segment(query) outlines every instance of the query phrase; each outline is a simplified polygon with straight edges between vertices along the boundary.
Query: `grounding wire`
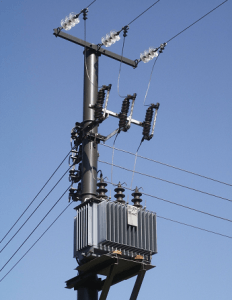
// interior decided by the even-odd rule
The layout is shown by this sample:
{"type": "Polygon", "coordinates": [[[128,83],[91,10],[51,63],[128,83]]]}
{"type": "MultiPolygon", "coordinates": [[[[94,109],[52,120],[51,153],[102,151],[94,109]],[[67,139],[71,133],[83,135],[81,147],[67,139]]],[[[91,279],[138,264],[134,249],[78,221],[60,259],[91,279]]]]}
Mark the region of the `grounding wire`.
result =
{"type": "Polygon", "coordinates": [[[52,226],[58,219],[66,210],[73,202],[73,201],[66,206],[66,207],[58,216],[49,226],[42,234],[33,244],[24,254],[14,265],[0,280],[0,282],[13,270],[16,266],[28,253],[36,244],[43,236],[52,226]]]}
{"type": "Polygon", "coordinates": [[[59,183],[67,173],[70,169],[73,166],[71,165],[67,170],[56,183],[53,187],[49,192],[43,199],[39,204],[29,216],[26,220],[20,227],[16,232],[5,245],[0,251],[0,253],[2,252],[13,239],[24,226],[36,211],[46,199],[59,183]]]}
{"type": "MultiPolygon", "coordinates": [[[[147,174],[136,171],[133,172],[140,175],[148,177],[162,181],[168,183],[185,188],[191,190],[204,194],[217,198],[231,202],[232,202],[232,200],[227,198],[223,197],[213,194],[203,191],[196,189],[183,185],[170,181],[157,177],[147,174]]],[[[134,171],[129,169],[128,169],[124,167],[120,166],[114,164],[115,167],[131,172],[132,172],[134,171]]],[[[99,162],[104,163],[110,165],[111,165],[111,163],[100,160],[98,160],[99,162]]]]}
{"type": "Polygon", "coordinates": [[[3,266],[0,270],[1,272],[5,267],[11,260],[21,248],[30,237],[41,224],[48,215],[54,208],[62,198],[72,185],[70,185],[57,201],[55,203],[42,219],[32,231],[24,241],[13,254],[3,266]]]}
{"type": "Polygon", "coordinates": [[[50,177],[43,186],[37,194],[30,203],[24,211],[16,221],[13,225],[8,231],[5,235],[0,242],[1,243],[6,237],[18,222],[28,209],[39,195],[51,179],[55,174],[60,167],[69,155],[71,151],[71,149],[68,153],[56,169],[50,177]]]}
{"type": "MultiPolygon", "coordinates": [[[[232,186],[232,184],[227,183],[222,181],[205,176],[200,174],[196,173],[183,169],[165,163],[149,158],[139,155],[137,155],[140,158],[146,160],[163,165],[167,167],[168,167],[181,171],[203,178],[209,180],[222,184],[229,186],[232,186]]],[[[123,152],[128,154],[133,155],[135,156],[136,154],[133,153],[122,149],[116,148],[115,149],[115,150],[123,152]]],[[[105,144],[99,144],[101,145],[110,148],[112,148],[113,147],[105,144]]]]}
{"type": "MultiPolygon", "coordinates": [[[[228,219],[218,216],[212,214],[199,210],[190,207],[184,206],[182,205],[171,201],[154,196],[143,192],[143,195],[146,195],[153,198],[171,203],[177,205],[203,214],[208,215],[215,218],[222,219],[222,220],[232,222],[232,220],[228,219]]],[[[231,240],[232,236],[225,235],[217,232],[212,231],[202,228],[192,225],[184,223],[167,218],[160,216],[157,215],[157,217],[161,218],[178,223],[184,225],[205,231],[211,233],[225,237],[230,238],[231,240]]],[[[106,181],[104,182],[111,184],[115,186],[117,186],[117,184],[106,181]]],[[[131,189],[129,189],[131,188],[123,187],[128,190],[135,191],[131,189]]]]}
{"type": "Polygon", "coordinates": [[[226,0],[224,1],[214,8],[207,13],[203,16],[194,22],[190,25],[188,26],[184,29],[168,40],[167,43],[174,39],[188,29],[204,18],[215,10],[228,1],[229,0],[226,0]]]}

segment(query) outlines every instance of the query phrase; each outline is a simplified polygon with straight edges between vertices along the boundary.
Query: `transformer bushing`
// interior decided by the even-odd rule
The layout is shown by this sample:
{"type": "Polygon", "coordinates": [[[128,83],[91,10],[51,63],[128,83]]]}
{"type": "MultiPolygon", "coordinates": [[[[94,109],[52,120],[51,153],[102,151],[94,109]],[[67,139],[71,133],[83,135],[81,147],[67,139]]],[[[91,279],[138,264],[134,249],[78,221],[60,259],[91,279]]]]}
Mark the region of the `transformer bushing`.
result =
{"type": "Polygon", "coordinates": [[[138,208],[142,208],[142,205],[140,204],[142,201],[143,200],[139,197],[143,194],[141,192],[140,194],[138,187],[136,187],[135,190],[134,194],[133,192],[132,195],[134,197],[131,201],[135,204],[132,206],[134,206],[138,208]]]}
{"type": "Polygon", "coordinates": [[[108,198],[106,194],[106,193],[108,190],[106,188],[107,184],[108,183],[104,182],[103,175],[102,177],[101,175],[100,180],[97,184],[98,189],[97,190],[98,195],[97,198],[101,198],[106,199],[108,198]]]}
{"type": "Polygon", "coordinates": [[[125,197],[125,194],[122,193],[126,190],[122,187],[122,186],[120,182],[119,181],[117,188],[116,188],[113,190],[117,193],[113,196],[116,198],[116,201],[114,201],[122,204],[125,204],[125,202],[123,198],[125,197]]]}

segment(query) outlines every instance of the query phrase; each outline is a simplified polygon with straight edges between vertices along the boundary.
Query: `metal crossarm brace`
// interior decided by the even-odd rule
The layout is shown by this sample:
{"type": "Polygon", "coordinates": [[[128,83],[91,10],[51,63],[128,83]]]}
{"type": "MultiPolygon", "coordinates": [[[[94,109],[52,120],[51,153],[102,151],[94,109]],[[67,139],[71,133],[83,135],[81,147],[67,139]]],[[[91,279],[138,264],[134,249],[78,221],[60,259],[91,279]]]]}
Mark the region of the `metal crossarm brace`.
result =
{"type": "Polygon", "coordinates": [[[131,294],[130,300],[136,300],[142,284],[146,271],[144,267],[144,264],[143,264],[141,269],[138,275],[137,276],[137,277],[133,290],[131,294]]]}
{"type": "Polygon", "coordinates": [[[109,290],[112,284],[118,263],[119,262],[112,264],[110,267],[109,273],[106,280],[105,280],[99,300],[106,300],[109,290]]]}
{"type": "Polygon", "coordinates": [[[136,68],[137,67],[137,63],[134,61],[117,54],[105,49],[99,48],[98,45],[92,44],[90,43],[73,36],[61,31],[60,30],[60,33],[58,29],[54,29],[54,34],[56,37],[60,37],[74,43],[87,48],[94,50],[100,54],[107,56],[115,60],[116,60],[133,67],[134,68],[136,68]]]}

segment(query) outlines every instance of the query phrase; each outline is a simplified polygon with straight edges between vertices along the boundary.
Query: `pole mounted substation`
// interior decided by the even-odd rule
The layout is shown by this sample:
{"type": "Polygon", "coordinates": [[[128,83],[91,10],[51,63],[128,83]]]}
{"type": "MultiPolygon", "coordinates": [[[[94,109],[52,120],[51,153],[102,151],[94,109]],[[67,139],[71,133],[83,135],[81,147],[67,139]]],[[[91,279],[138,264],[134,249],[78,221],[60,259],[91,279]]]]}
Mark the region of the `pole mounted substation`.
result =
{"type": "Polygon", "coordinates": [[[151,263],[151,256],[157,252],[156,233],[156,214],[145,210],[141,204],[141,194],[137,188],[133,194],[133,206],[123,201],[125,188],[119,183],[115,190],[115,201],[111,201],[106,195],[107,189],[102,174],[99,182],[97,183],[98,142],[107,140],[122,131],[126,132],[130,127],[132,123],[143,127],[143,139],[150,140],[153,136],[157,112],[160,104],[152,104],[147,111],[145,121],[141,122],[133,119],[132,116],[136,95],[128,95],[123,101],[121,112],[117,113],[107,110],[108,97],[112,85],[104,86],[98,92],[98,60],[101,55],[111,58],[135,68],[137,67],[137,62],[124,57],[65,33],[58,28],[54,30],[54,35],[84,47],[84,80],[83,103],[83,120],[81,124],[77,122],[71,133],[71,137],[74,143],[72,150],[73,168],[70,172],[70,181],[77,183],[81,181],[78,185],[78,189],[70,188],[70,197],[74,201],[81,201],[81,204],[76,207],[77,215],[74,220],[74,255],[79,265],[76,269],[79,274],[66,282],[66,288],[78,290],[78,300],[98,300],[98,292],[102,291],[99,300],[106,300],[110,287],[132,277],[137,276],[130,300],[136,300],[146,271],[155,267],[151,263]],[[103,136],[98,133],[98,126],[109,116],[119,118],[119,128],[107,136],[103,136]],[[150,131],[154,108],[156,110],[151,135],[150,131]],[[97,274],[107,276],[104,280],[97,278],[97,274]],[[106,90],[107,98],[104,109],[103,103],[106,90]],[[79,164],[79,170],[75,169],[75,164],[79,164]],[[130,114],[128,115],[130,105],[131,105],[130,114]]]}

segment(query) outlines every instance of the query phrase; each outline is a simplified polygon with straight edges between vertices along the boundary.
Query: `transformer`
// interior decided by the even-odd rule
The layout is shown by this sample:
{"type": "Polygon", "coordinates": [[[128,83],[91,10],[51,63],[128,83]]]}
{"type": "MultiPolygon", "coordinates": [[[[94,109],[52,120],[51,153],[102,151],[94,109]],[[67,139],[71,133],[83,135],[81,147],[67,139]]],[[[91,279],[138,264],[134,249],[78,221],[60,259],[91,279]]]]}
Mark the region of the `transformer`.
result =
{"type": "Polygon", "coordinates": [[[151,262],[151,255],[157,253],[156,217],[156,214],[138,207],[118,202],[115,202],[104,199],[91,198],[76,207],[77,215],[74,220],[74,256],[78,261],[91,259],[108,253],[112,253],[115,251],[120,251],[122,256],[127,259],[133,259],[138,256],[142,256],[144,261],[151,262]]]}

